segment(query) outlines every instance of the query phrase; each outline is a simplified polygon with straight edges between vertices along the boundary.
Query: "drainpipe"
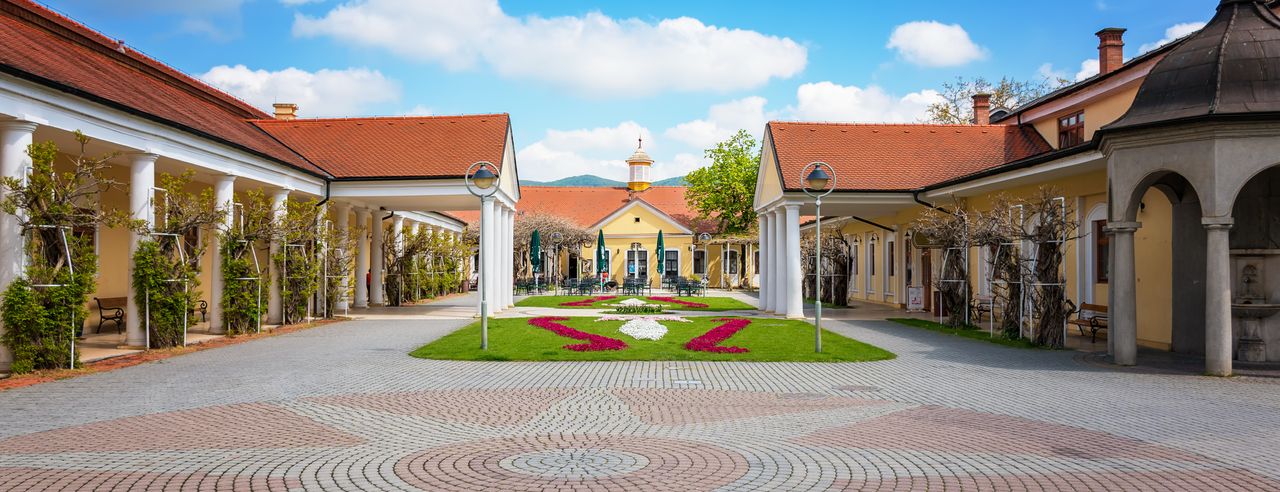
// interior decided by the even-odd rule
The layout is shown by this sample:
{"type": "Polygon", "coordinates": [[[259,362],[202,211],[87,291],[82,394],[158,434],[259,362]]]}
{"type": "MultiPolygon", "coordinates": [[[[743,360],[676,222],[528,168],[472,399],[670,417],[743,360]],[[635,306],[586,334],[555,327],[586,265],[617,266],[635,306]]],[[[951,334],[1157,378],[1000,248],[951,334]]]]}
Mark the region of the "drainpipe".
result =
{"type": "Polygon", "coordinates": [[[919,198],[920,194],[920,191],[913,191],[912,195],[913,201],[919,204],[927,207],[931,209],[937,210],[946,213],[951,213],[944,208],[938,207],[934,205],[919,198]]]}

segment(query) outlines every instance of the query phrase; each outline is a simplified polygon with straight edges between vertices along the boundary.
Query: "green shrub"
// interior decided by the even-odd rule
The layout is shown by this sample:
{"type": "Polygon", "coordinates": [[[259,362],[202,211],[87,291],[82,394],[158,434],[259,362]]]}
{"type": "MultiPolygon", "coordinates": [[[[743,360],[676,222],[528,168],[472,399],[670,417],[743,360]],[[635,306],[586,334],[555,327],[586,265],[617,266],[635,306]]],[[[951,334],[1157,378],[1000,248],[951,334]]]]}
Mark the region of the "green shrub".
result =
{"type": "Polygon", "coordinates": [[[659,305],[645,304],[647,305],[623,306],[619,306],[615,307],[614,312],[616,314],[659,314],[664,312],[664,306],[659,305]]]}
{"type": "Polygon", "coordinates": [[[185,331],[195,324],[190,310],[199,301],[198,282],[199,270],[177,256],[176,247],[172,241],[143,240],[133,257],[133,286],[140,310],[139,317],[149,331],[149,348],[158,348],[180,346],[185,342],[185,331]]]}

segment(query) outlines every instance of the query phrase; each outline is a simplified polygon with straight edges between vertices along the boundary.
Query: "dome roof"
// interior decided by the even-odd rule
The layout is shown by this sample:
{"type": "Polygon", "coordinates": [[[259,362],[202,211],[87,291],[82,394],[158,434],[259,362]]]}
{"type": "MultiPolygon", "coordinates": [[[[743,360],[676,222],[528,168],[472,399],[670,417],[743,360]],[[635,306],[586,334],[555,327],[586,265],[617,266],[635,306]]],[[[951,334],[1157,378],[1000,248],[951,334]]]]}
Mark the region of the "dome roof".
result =
{"type": "Polygon", "coordinates": [[[651,164],[655,161],[641,148],[637,148],[637,149],[627,160],[628,163],[647,163],[651,164]]]}
{"type": "Polygon", "coordinates": [[[1221,0],[1215,16],[1202,30],[1185,38],[1157,64],[1147,76],[1128,112],[1116,122],[1106,126],[1107,130],[1138,127],[1198,118],[1264,113],[1280,113],[1280,19],[1260,0],[1221,0]]]}

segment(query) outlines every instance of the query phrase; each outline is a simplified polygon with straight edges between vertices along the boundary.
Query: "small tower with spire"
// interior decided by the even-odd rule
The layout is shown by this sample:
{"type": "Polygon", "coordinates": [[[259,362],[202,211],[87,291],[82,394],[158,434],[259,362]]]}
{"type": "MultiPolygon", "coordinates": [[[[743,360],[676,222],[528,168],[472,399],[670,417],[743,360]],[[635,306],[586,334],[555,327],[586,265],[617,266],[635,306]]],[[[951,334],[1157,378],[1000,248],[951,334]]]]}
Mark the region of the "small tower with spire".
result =
{"type": "Polygon", "coordinates": [[[633,192],[639,192],[648,189],[651,185],[651,168],[654,161],[643,149],[643,140],[641,137],[638,142],[638,148],[627,160],[629,170],[628,189],[633,192]]]}

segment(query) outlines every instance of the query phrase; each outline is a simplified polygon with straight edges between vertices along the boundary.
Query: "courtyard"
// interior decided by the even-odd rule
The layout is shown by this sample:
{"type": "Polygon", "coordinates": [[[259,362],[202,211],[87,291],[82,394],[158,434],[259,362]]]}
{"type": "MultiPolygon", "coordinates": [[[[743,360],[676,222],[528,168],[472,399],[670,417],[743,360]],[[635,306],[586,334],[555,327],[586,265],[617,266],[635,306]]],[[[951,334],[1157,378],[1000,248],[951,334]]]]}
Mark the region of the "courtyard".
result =
{"type": "Polygon", "coordinates": [[[1082,352],[1015,349],[875,320],[830,321],[828,330],[897,354],[896,359],[853,363],[654,362],[473,362],[418,359],[408,353],[471,323],[472,296],[462,296],[420,306],[370,311],[357,319],[128,368],[0,392],[0,490],[225,489],[230,490],[624,490],[1025,490],[1029,489],[1264,490],[1280,488],[1280,449],[1273,425],[1280,403],[1277,380],[1249,377],[1225,379],[1125,369],[1093,362],[1082,352]]]}

